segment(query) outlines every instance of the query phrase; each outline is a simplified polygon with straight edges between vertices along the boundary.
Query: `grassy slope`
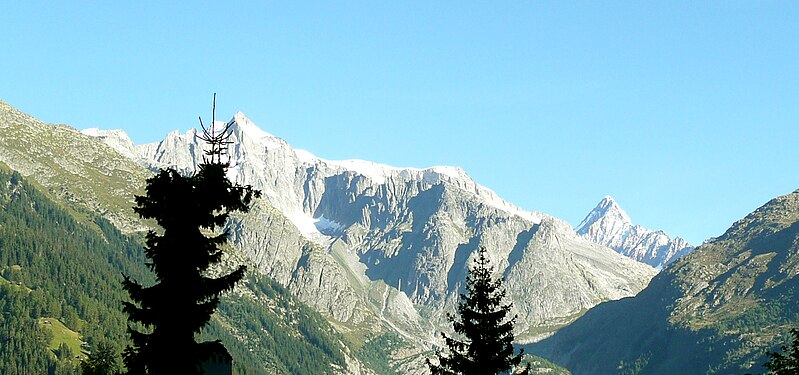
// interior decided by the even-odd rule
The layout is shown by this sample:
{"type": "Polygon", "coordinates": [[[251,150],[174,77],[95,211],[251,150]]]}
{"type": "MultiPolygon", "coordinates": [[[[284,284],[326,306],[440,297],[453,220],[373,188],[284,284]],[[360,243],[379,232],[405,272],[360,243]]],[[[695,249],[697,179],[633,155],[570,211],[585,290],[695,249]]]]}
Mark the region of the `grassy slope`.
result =
{"type": "Polygon", "coordinates": [[[0,161],[25,176],[32,177],[52,195],[79,210],[102,214],[125,232],[143,228],[132,210],[134,194],[143,192],[144,182],[149,172],[109,147],[67,126],[45,124],[28,115],[21,112],[0,101],[0,161]]]}
{"type": "Polygon", "coordinates": [[[80,345],[83,343],[81,335],[77,332],[70,329],[57,319],[48,317],[38,318],[38,322],[42,328],[48,329],[52,334],[52,339],[49,344],[49,349],[55,352],[59,348],[61,344],[66,344],[74,355],[79,355],[84,357],[90,353],[80,345]]]}

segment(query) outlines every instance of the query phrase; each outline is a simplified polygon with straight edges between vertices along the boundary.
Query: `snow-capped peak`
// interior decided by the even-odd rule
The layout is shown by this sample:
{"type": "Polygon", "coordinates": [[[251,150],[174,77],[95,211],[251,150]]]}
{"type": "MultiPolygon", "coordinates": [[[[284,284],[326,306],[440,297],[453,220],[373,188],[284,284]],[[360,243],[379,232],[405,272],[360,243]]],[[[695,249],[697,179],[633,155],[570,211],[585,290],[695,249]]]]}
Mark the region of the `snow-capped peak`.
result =
{"type": "Polygon", "coordinates": [[[680,237],[671,238],[662,231],[653,231],[638,225],[634,225],[624,210],[609,196],[605,196],[600,202],[586,217],[575,230],[578,234],[592,241],[612,248],[622,254],[660,269],[665,265],[692,251],[693,247],[680,237]]]}
{"type": "Polygon", "coordinates": [[[244,113],[239,111],[234,115],[233,120],[239,127],[243,132],[245,132],[250,136],[258,138],[277,138],[261,129],[250,120],[244,113]]]}
{"type": "Polygon", "coordinates": [[[626,225],[632,225],[632,221],[627,214],[616,202],[610,195],[606,195],[599,203],[584,219],[577,227],[576,230],[581,235],[590,226],[596,222],[601,220],[606,221],[611,221],[626,225]]]}
{"type": "Polygon", "coordinates": [[[261,144],[268,149],[279,147],[288,146],[286,142],[279,138],[261,129],[242,112],[238,111],[233,117],[231,130],[235,133],[239,133],[237,138],[245,138],[241,136],[246,134],[246,138],[250,138],[261,144]]]}

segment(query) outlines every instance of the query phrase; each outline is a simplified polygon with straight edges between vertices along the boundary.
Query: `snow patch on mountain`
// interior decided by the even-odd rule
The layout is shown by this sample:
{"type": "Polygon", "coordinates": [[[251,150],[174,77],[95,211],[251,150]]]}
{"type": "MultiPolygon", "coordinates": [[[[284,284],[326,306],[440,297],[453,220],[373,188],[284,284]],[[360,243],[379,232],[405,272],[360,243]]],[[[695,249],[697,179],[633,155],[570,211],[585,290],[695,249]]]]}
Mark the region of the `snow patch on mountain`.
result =
{"type": "Polygon", "coordinates": [[[306,164],[313,164],[320,159],[308,151],[300,149],[294,149],[295,155],[301,162],[302,162],[306,164]]]}
{"type": "Polygon", "coordinates": [[[328,219],[323,216],[315,218],[306,214],[303,212],[295,212],[286,216],[303,235],[304,236],[309,239],[316,240],[322,239],[326,242],[334,235],[338,233],[343,227],[343,225],[335,221],[328,219]]]}
{"type": "Polygon", "coordinates": [[[364,176],[370,179],[375,184],[384,184],[386,181],[386,177],[391,174],[390,171],[390,167],[376,163],[362,160],[348,160],[334,161],[326,160],[326,164],[336,165],[364,176]]]}

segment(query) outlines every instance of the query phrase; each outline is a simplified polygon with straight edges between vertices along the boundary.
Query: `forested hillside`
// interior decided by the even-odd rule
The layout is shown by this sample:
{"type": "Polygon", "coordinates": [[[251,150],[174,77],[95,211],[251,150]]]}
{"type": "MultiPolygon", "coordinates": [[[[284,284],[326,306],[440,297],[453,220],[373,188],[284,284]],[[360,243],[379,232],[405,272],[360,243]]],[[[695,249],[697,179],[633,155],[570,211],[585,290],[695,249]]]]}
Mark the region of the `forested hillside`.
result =
{"type": "MultiPolygon", "coordinates": [[[[127,344],[126,317],[121,310],[121,300],[128,298],[121,286],[122,272],[145,282],[152,281],[144,265],[145,261],[139,239],[123,235],[106,220],[88,214],[74,215],[74,211],[53,201],[15,172],[0,166],[0,313],[0,374],[76,374],[80,357],[84,357],[102,340],[121,350],[127,344]],[[80,340],[70,339],[59,328],[62,324],[68,333],[79,334],[80,340]]],[[[280,373],[330,373],[345,366],[345,348],[341,339],[320,315],[294,299],[281,287],[269,279],[250,275],[240,292],[226,296],[220,309],[203,336],[221,339],[233,356],[235,372],[241,374],[280,373]]]]}
{"type": "Polygon", "coordinates": [[[71,353],[70,359],[62,353],[58,356],[48,348],[53,335],[47,324],[40,324],[39,318],[57,319],[70,329],[80,332],[89,346],[102,339],[121,345],[125,342],[125,316],[119,308],[124,294],[119,283],[121,271],[144,277],[142,252],[135,240],[123,236],[106,221],[99,218],[90,225],[78,222],[63,208],[49,200],[18,174],[2,168],[0,176],[0,268],[4,281],[0,286],[3,328],[1,335],[0,372],[7,374],[71,373],[78,363],[74,357],[82,353],[71,353]]]}

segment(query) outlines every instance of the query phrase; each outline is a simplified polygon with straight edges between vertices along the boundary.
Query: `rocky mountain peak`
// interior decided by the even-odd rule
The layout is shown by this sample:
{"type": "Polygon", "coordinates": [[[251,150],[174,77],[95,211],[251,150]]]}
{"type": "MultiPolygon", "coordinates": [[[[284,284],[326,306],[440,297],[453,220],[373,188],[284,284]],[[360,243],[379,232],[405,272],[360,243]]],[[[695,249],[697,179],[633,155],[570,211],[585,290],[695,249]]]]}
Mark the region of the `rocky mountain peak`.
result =
{"type": "Polygon", "coordinates": [[[230,122],[232,123],[231,129],[238,140],[247,139],[267,148],[291,147],[284,140],[269,133],[263,130],[247,117],[244,113],[239,111],[233,117],[230,122]]]}
{"type": "Polygon", "coordinates": [[[96,128],[89,128],[81,131],[83,134],[103,140],[106,143],[113,142],[119,144],[132,145],[133,143],[128,134],[124,130],[118,129],[103,130],[96,128]]]}
{"type": "Polygon", "coordinates": [[[639,225],[635,225],[624,210],[620,207],[612,197],[607,195],[598,204],[575,229],[579,235],[594,242],[610,247],[622,254],[655,267],[660,268],[667,264],[692,251],[694,247],[681,238],[671,238],[661,230],[653,231],[639,225]]]}
{"type": "Polygon", "coordinates": [[[601,221],[614,223],[614,224],[623,226],[632,225],[632,221],[627,214],[610,195],[606,195],[575,229],[581,235],[588,231],[591,226],[601,221]]]}

